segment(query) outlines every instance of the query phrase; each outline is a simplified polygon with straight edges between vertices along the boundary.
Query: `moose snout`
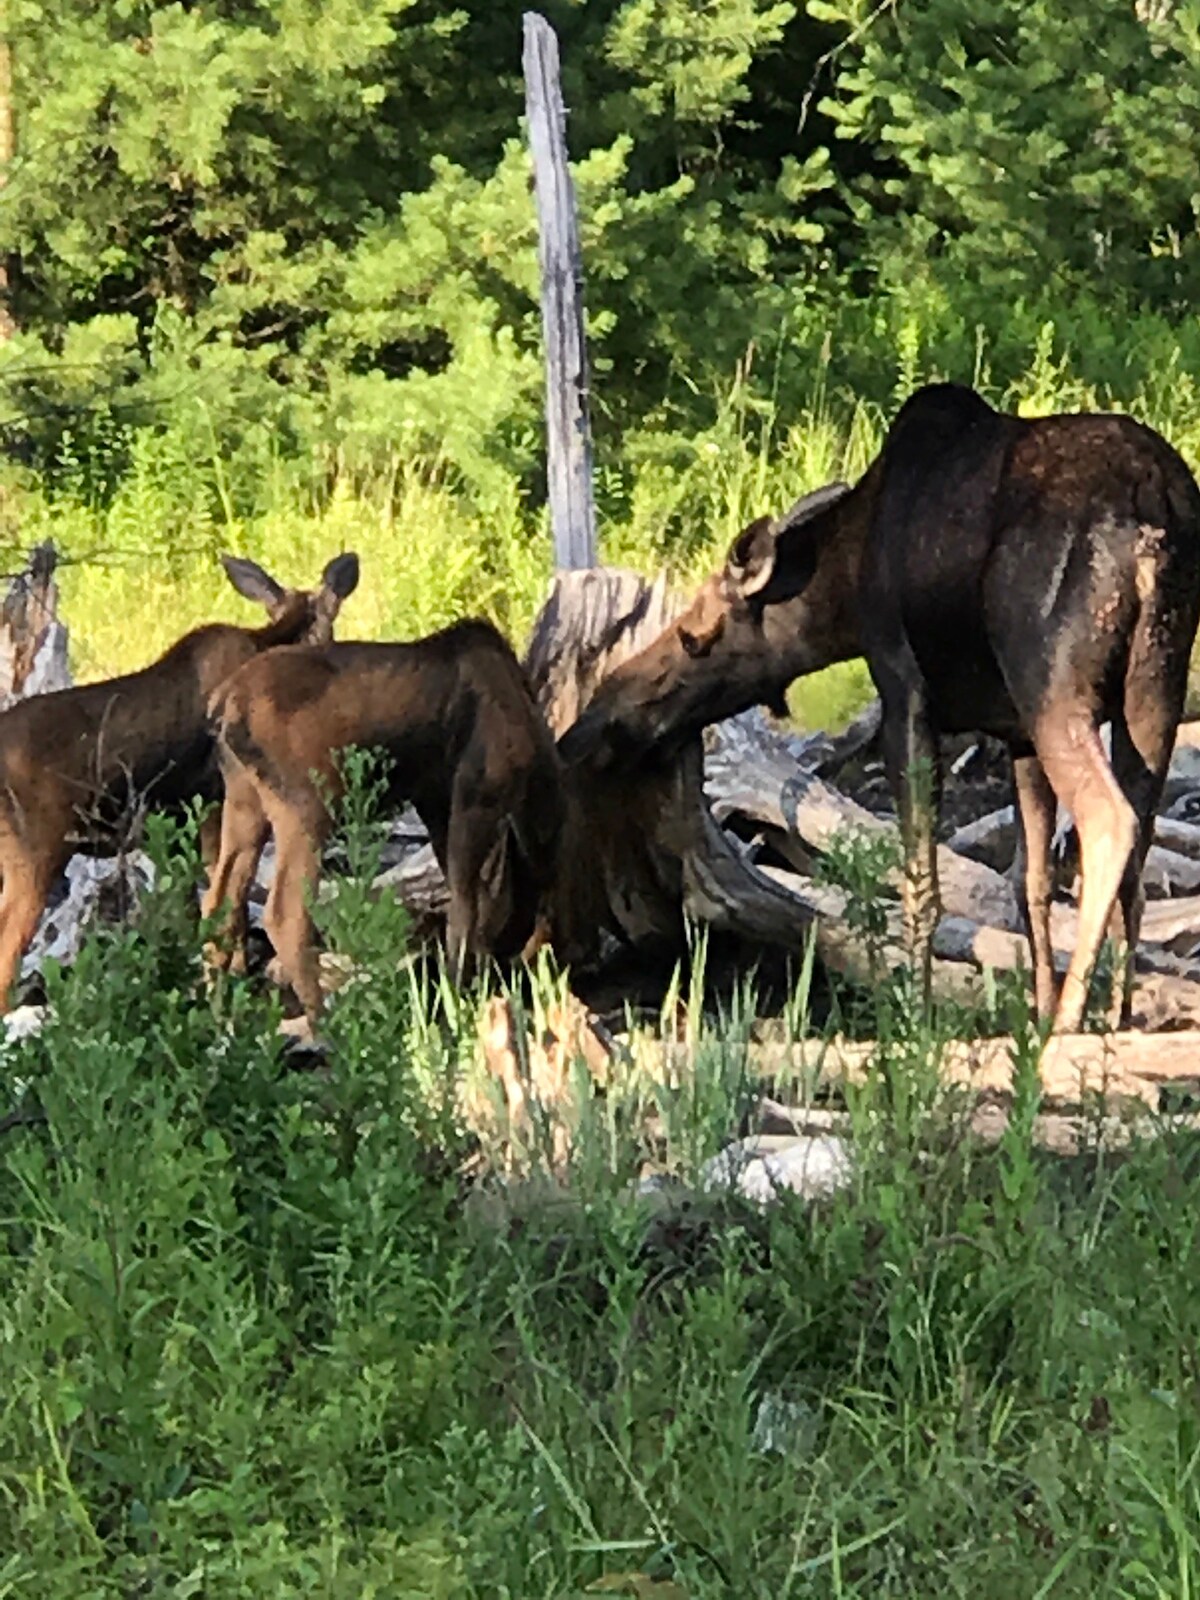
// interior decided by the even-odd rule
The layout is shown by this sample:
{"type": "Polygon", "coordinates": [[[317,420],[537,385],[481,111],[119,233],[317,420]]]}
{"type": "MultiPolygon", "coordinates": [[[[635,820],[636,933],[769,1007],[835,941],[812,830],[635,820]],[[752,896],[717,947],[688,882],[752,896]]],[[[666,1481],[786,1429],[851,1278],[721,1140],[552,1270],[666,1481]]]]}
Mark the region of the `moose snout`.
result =
{"type": "Polygon", "coordinates": [[[559,755],[567,766],[585,767],[591,772],[599,773],[630,767],[645,759],[658,744],[657,708],[649,706],[631,711],[629,707],[593,704],[565,733],[558,742],[559,755]]]}

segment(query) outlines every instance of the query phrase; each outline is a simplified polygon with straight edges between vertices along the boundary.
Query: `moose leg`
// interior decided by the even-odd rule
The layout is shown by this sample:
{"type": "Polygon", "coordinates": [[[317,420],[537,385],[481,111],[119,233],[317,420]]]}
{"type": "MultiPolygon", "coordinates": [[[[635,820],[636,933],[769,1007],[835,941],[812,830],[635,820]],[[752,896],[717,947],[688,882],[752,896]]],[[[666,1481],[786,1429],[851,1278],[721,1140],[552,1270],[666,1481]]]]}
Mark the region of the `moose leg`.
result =
{"type": "Polygon", "coordinates": [[[887,694],[881,684],[883,753],[890,786],[897,800],[904,857],[902,900],[905,939],[927,1006],[932,994],[932,943],[939,916],[935,826],[940,782],[936,742],[923,693],[906,684],[896,694],[887,694]]]}
{"type": "Polygon", "coordinates": [[[282,982],[292,988],[311,1025],[315,1025],[323,1004],[310,910],[319,879],[321,851],[329,820],[315,793],[298,806],[268,791],[264,795],[265,814],[274,836],[276,856],[275,875],[264,913],[264,925],[275,952],[276,969],[282,982]]]}
{"type": "Polygon", "coordinates": [[[202,866],[210,877],[219,856],[222,828],[222,806],[211,806],[202,816],[198,831],[198,843],[202,866]]]}
{"type": "Polygon", "coordinates": [[[449,898],[446,931],[447,950],[455,983],[464,981],[472,957],[487,953],[486,931],[496,894],[503,891],[503,861],[492,860],[498,849],[502,857],[507,834],[502,825],[496,829],[496,817],[478,813],[472,806],[452,801],[446,844],[445,868],[449,898]]]}
{"type": "Polygon", "coordinates": [[[1055,795],[1040,761],[1034,753],[1018,754],[1014,749],[1012,761],[1018,823],[1024,859],[1020,899],[1032,955],[1036,1014],[1043,1021],[1054,1013],[1057,991],[1050,928],[1050,913],[1053,885],[1050,858],[1050,849],[1055,819],[1055,795]]]}
{"type": "Polygon", "coordinates": [[[1112,766],[1118,782],[1136,817],[1136,836],[1118,889],[1119,935],[1122,948],[1119,972],[1114,977],[1112,1016],[1114,1026],[1128,1025],[1131,1013],[1134,964],[1144,904],[1143,874],[1146,857],[1152,842],[1155,817],[1171,756],[1178,718],[1178,706],[1162,703],[1170,697],[1150,694],[1134,697],[1127,691],[1125,712],[1112,720],[1112,766]]]}
{"type": "Polygon", "coordinates": [[[1034,728],[1034,745],[1054,792],[1074,818],[1080,846],[1081,888],[1076,943],[1054,1021],[1054,1032],[1074,1032],[1080,1028],[1086,1003],[1089,981],[1138,831],[1134,811],[1121,791],[1107,759],[1090,709],[1071,703],[1042,713],[1034,728]]]}
{"type": "Polygon", "coordinates": [[[0,843],[0,872],[3,878],[0,893],[0,1015],[11,1010],[13,986],[18,975],[21,960],[35,933],[50,890],[66,859],[62,848],[53,854],[38,856],[25,841],[9,833],[0,843]]]}
{"type": "Polygon", "coordinates": [[[203,919],[212,918],[224,905],[227,915],[216,940],[210,941],[205,948],[205,960],[211,967],[244,973],[246,962],[247,906],[249,892],[268,833],[268,825],[252,774],[240,767],[227,770],[225,799],[220,814],[220,850],[200,909],[203,919]]]}

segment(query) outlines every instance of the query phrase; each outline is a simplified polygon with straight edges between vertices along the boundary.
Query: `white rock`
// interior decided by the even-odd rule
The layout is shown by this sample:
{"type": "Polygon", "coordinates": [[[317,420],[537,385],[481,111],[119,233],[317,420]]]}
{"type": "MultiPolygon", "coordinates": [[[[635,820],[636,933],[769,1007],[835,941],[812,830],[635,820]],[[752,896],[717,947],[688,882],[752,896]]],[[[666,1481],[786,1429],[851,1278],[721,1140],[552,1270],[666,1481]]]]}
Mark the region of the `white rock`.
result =
{"type": "Polygon", "coordinates": [[[789,1400],[775,1390],[762,1395],[756,1415],[751,1440],[751,1447],[761,1453],[795,1454],[809,1451],[815,1441],[819,1423],[819,1414],[811,1404],[802,1400],[789,1400]]]}
{"type": "Polygon", "coordinates": [[[26,1004],[15,1008],[3,1017],[4,1030],[8,1042],[29,1037],[40,1032],[46,1021],[48,1008],[43,1005],[26,1004]]]}
{"type": "Polygon", "coordinates": [[[760,1135],[731,1144],[705,1165],[700,1178],[703,1188],[732,1188],[745,1197],[764,1204],[776,1199],[781,1191],[788,1189],[806,1198],[824,1198],[847,1186],[853,1178],[853,1165],[848,1143],[834,1134],[820,1134],[778,1136],[760,1135]]]}

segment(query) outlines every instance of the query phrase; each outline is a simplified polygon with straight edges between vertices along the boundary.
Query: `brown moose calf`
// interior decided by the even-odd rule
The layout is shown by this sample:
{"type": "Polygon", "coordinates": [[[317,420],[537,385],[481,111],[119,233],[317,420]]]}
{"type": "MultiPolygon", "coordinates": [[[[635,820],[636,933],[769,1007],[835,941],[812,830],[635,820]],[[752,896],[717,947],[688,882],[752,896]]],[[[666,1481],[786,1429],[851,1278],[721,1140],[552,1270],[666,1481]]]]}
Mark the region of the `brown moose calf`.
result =
{"type": "Polygon", "coordinates": [[[223,557],[226,573],[239,594],[264,606],[270,621],[259,630],[215,623],[189,633],[153,664],[136,673],[23,700],[0,715],[0,1012],[7,1011],[20,959],[33,936],[53,882],[76,848],[103,855],[121,847],[141,810],[176,810],[193,800],[212,801],[220,796],[220,781],[205,712],[208,700],[221,681],[256,653],[299,640],[328,641],[340,605],[358,583],[358,558],[348,552],[327,564],[320,587],[312,591],[286,590],[253,561],[223,557]]]}
{"type": "Polygon", "coordinates": [[[319,876],[321,850],[330,830],[329,804],[340,794],[339,755],[352,746],[382,751],[389,760],[387,801],[411,800],[424,821],[449,887],[447,945],[458,970],[467,956],[517,957],[532,938],[544,898],[554,882],[565,804],[559,757],[512,649],[490,623],[468,620],[410,644],[350,643],[275,651],[241,669],[215,696],[211,708],[225,790],[219,857],[204,904],[207,918],[226,907],[224,935],[208,954],[215,965],[241,964],[249,889],[269,830],[274,834],[276,861],[264,919],[282,984],[291,986],[312,1023],[320,1013],[322,1000],[308,907],[319,876]]]}

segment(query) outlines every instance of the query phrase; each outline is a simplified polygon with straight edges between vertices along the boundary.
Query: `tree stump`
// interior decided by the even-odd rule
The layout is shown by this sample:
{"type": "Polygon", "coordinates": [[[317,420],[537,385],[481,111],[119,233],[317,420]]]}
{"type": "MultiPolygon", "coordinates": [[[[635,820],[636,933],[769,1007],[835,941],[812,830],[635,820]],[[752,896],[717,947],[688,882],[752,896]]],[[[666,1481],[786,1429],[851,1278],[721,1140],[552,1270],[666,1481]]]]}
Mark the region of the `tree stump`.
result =
{"type": "Polygon", "coordinates": [[[23,698],[71,686],[67,630],[57,617],[58,591],[54,576],[58,556],[52,543],[46,542],[31,550],[26,566],[12,578],[0,608],[0,710],[23,698]]]}

